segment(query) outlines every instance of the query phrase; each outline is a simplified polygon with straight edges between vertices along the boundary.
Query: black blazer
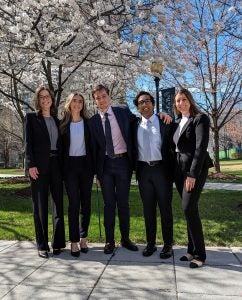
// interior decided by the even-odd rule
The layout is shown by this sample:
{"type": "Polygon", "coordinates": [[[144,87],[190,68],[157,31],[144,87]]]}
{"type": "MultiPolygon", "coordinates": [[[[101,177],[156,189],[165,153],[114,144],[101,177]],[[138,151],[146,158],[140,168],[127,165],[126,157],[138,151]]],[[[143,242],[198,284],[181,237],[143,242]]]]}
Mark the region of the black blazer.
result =
{"type": "MultiPolygon", "coordinates": [[[[90,129],[92,141],[93,151],[93,155],[95,168],[95,172],[98,178],[102,177],[103,172],[104,162],[106,151],[106,144],[104,132],[100,115],[98,114],[93,115],[88,121],[90,129]]],[[[130,161],[130,164],[132,168],[132,161],[133,157],[132,152],[132,142],[131,125],[132,121],[134,121],[136,117],[127,107],[112,107],[113,112],[116,118],[121,131],[122,135],[127,146],[127,154],[130,161]]]]}
{"type": "MultiPolygon", "coordinates": [[[[187,176],[197,178],[203,168],[207,168],[211,167],[211,159],[207,151],[209,139],[209,129],[210,121],[207,115],[203,114],[198,114],[194,117],[190,117],[188,121],[182,129],[178,142],[177,146],[180,152],[180,160],[183,172],[187,174],[187,176]]],[[[178,119],[177,127],[181,119],[178,119]]]]}
{"type": "MultiPolygon", "coordinates": [[[[157,116],[159,120],[160,129],[160,133],[162,140],[161,147],[160,151],[161,151],[163,165],[167,172],[167,175],[171,178],[173,178],[174,160],[172,148],[171,137],[173,133],[173,129],[174,123],[168,125],[166,124],[157,116]]],[[[137,179],[139,175],[138,163],[138,128],[141,121],[141,118],[137,118],[132,127],[134,144],[133,151],[134,158],[135,164],[134,163],[137,179]]]]}
{"type": "MultiPolygon", "coordinates": [[[[51,147],[49,135],[47,127],[43,115],[34,111],[33,113],[28,113],[25,118],[25,171],[32,167],[37,167],[39,173],[46,173],[48,166],[51,147]]],[[[53,117],[55,121],[58,131],[57,149],[59,158],[60,158],[61,144],[59,129],[59,120],[55,117],[53,117]]]]}
{"type": "MultiPolygon", "coordinates": [[[[86,152],[87,173],[91,174],[92,176],[94,173],[94,169],[92,156],[90,131],[87,123],[87,119],[84,118],[84,138],[85,142],[86,152]]],[[[69,167],[69,159],[70,139],[70,122],[69,122],[66,127],[66,131],[65,132],[61,134],[62,146],[62,147],[63,170],[64,174],[64,176],[67,171],[69,167]]]]}

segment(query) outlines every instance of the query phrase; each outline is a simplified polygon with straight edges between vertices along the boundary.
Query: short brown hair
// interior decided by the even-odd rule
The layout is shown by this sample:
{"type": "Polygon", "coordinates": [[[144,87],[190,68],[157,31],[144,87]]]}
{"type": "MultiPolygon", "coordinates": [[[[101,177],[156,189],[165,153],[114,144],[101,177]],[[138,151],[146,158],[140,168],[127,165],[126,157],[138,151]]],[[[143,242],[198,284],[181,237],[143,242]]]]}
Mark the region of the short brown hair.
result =
{"type": "Polygon", "coordinates": [[[46,90],[48,91],[51,97],[52,101],[52,103],[50,109],[50,113],[53,117],[54,116],[58,113],[57,112],[55,105],[55,99],[53,94],[49,87],[45,85],[41,85],[35,90],[34,99],[35,110],[41,114],[42,114],[42,111],[39,102],[39,95],[41,91],[46,90]]]}
{"type": "Polygon", "coordinates": [[[200,113],[201,113],[200,109],[198,108],[192,95],[190,91],[184,88],[180,88],[175,94],[174,102],[173,104],[174,110],[177,116],[179,117],[181,116],[181,112],[178,111],[175,104],[175,99],[178,94],[184,94],[188,100],[190,104],[190,112],[191,116],[194,116],[200,113]]]}
{"type": "Polygon", "coordinates": [[[100,84],[96,86],[92,89],[91,95],[92,94],[93,99],[95,99],[94,96],[96,92],[103,90],[105,90],[109,96],[109,91],[108,87],[105,86],[101,84],[100,84]]]}

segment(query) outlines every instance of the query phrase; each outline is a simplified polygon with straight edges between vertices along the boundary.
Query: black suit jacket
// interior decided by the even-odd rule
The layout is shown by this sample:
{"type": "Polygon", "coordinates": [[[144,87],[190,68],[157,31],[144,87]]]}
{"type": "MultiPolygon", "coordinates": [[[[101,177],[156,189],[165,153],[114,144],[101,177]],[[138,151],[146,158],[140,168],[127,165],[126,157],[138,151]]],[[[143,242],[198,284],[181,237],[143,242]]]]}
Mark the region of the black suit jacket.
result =
{"type": "MultiPolygon", "coordinates": [[[[51,147],[49,135],[47,127],[44,118],[40,113],[35,112],[33,113],[27,113],[25,120],[25,171],[32,167],[37,167],[39,173],[46,173],[48,166],[51,147]]],[[[53,117],[55,121],[58,131],[57,149],[60,159],[61,143],[59,131],[59,120],[55,117],[53,117]]]]}
{"type": "MultiPolygon", "coordinates": [[[[173,178],[174,161],[172,147],[171,138],[173,133],[173,129],[174,123],[167,125],[157,116],[157,118],[159,118],[160,129],[160,133],[162,140],[161,148],[160,150],[161,152],[163,165],[167,172],[167,175],[171,178],[173,178]]],[[[139,175],[138,162],[138,128],[141,121],[141,118],[137,118],[135,122],[133,124],[133,135],[134,145],[133,152],[135,163],[136,177],[137,175],[137,179],[139,175]]]]}
{"type": "MultiPolygon", "coordinates": [[[[100,115],[98,114],[93,115],[88,121],[91,133],[92,140],[93,154],[95,168],[95,172],[100,179],[103,173],[104,163],[106,151],[106,144],[104,132],[100,115]]],[[[132,158],[133,160],[132,151],[132,143],[131,124],[136,118],[127,107],[112,107],[113,112],[116,118],[121,131],[122,135],[127,146],[127,154],[130,161],[130,164],[132,168],[132,158]]]]}
{"type": "MultiPolygon", "coordinates": [[[[191,177],[197,178],[201,172],[202,168],[207,168],[211,167],[211,159],[207,151],[209,139],[209,129],[210,121],[207,115],[203,114],[198,114],[194,117],[190,117],[188,121],[182,129],[178,142],[177,146],[180,152],[180,160],[182,168],[182,171],[191,177]]],[[[181,119],[178,119],[177,127],[181,119]]]]}
{"type": "MultiPolygon", "coordinates": [[[[87,119],[84,119],[84,136],[86,151],[86,160],[87,166],[88,166],[86,171],[90,174],[94,174],[94,169],[92,155],[92,150],[90,132],[87,122],[88,122],[87,119]]],[[[70,122],[69,122],[66,127],[66,131],[62,134],[61,133],[62,143],[62,150],[63,164],[63,168],[64,174],[65,174],[69,167],[69,159],[70,139],[70,122]]]]}

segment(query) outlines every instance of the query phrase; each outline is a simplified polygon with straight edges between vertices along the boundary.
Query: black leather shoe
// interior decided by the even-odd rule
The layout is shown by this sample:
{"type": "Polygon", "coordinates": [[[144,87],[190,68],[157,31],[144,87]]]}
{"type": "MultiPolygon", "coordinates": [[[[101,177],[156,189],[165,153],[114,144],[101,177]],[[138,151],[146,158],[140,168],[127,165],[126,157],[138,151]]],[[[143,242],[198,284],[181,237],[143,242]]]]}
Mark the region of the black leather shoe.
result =
{"type": "Polygon", "coordinates": [[[152,255],[156,250],[157,252],[157,247],[154,245],[147,244],[147,245],[143,251],[143,256],[147,257],[152,255]]]}
{"type": "Polygon", "coordinates": [[[135,243],[134,243],[129,239],[122,239],[121,241],[121,245],[127,249],[133,251],[138,251],[138,248],[135,243]]]}
{"type": "Polygon", "coordinates": [[[160,258],[163,259],[170,258],[173,254],[173,250],[171,245],[164,245],[164,246],[160,254],[160,258]]]}
{"type": "Polygon", "coordinates": [[[71,246],[71,256],[75,257],[79,257],[80,255],[80,251],[77,243],[73,243],[72,241],[71,246]],[[73,247],[74,249],[76,251],[73,251],[73,247]],[[77,247],[74,247],[75,246],[77,247]]]}
{"type": "Polygon", "coordinates": [[[46,260],[49,256],[47,251],[43,250],[38,250],[38,253],[39,257],[44,258],[46,258],[46,260]]]}
{"type": "Polygon", "coordinates": [[[180,261],[189,261],[193,260],[194,257],[192,257],[194,256],[188,253],[187,254],[182,256],[181,258],[180,256],[180,261]]]}
{"type": "Polygon", "coordinates": [[[71,256],[75,257],[79,257],[80,255],[80,250],[76,251],[71,251],[71,256]]]}
{"type": "Polygon", "coordinates": [[[84,247],[86,248],[80,248],[80,251],[83,253],[87,253],[89,249],[87,248],[89,247],[84,247]]]}
{"type": "Polygon", "coordinates": [[[61,249],[53,249],[53,255],[60,255],[61,251],[61,249]]]}
{"type": "Polygon", "coordinates": [[[114,251],[115,247],[115,243],[106,243],[104,249],[104,253],[107,254],[112,254],[114,251]]]}
{"type": "Polygon", "coordinates": [[[89,249],[88,250],[87,242],[87,238],[81,238],[79,243],[80,245],[80,251],[83,253],[87,253],[89,249]]]}
{"type": "Polygon", "coordinates": [[[190,268],[199,268],[203,266],[204,262],[201,261],[196,259],[193,259],[190,263],[190,268]]]}

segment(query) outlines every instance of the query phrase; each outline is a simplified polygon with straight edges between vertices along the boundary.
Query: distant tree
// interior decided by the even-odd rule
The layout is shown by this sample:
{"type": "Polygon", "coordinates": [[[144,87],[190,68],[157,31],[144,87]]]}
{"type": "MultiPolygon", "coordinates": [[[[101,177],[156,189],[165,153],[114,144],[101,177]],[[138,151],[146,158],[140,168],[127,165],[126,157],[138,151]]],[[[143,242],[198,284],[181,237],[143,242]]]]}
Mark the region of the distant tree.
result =
{"type": "Polygon", "coordinates": [[[24,145],[23,136],[23,129],[21,121],[17,118],[19,118],[17,114],[11,108],[7,108],[2,106],[0,106],[0,149],[4,163],[4,167],[7,168],[10,166],[10,155],[11,151],[14,151],[19,153],[23,153],[23,143],[24,145]]]}
{"type": "Polygon", "coordinates": [[[167,33],[165,40],[178,54],[177,61],[186,72],[185,77],[178,77],[174,70],[169,73],[170,80],[174,77],[178,85],[188,87],[195,94],[198,101],[203,110],[210,116],[213,139],[214,161],[216,171],[220,173],[219,154],[219,131],[235,116],[241,113],[242,102],[241,91],[241,74],[242,70],[241,51],[241,22],[240,1],[234,0],[197,0],[191,1],[185,0],[183,1],[171,1],[164,11],[164,17],[170,25],[170,29],[167,33]]]}

